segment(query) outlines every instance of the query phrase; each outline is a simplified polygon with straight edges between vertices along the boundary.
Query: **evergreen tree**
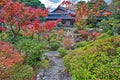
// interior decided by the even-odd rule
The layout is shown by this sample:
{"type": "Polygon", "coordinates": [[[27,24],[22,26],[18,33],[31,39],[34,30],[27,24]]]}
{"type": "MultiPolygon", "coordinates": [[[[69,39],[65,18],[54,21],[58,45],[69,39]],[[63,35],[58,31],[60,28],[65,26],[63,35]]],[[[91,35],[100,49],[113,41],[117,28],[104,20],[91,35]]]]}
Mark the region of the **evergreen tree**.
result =
{"type": "Polygon", "coordinates": [[[18,0],[16,1],[23,2],[28,6],[31,6],[35,8],[40,7],[44,9],[45,9],[44,3],[43,5],[39,0],[18,0]]]}
{"type": "Polygon", "coordinates": [[[114,34],[115,35],[116,34],[120,34],[120,1],[118,0],[113,0],[112,2],[107,9],[108,11],[112,12],[112,14],[109,18],[108,16],[108,19],[104,20],[106,19],[103,20],[99,23],[96,25],[102,26],[102,27],[104,30],[106,32],[113,35],[114,34]]]}

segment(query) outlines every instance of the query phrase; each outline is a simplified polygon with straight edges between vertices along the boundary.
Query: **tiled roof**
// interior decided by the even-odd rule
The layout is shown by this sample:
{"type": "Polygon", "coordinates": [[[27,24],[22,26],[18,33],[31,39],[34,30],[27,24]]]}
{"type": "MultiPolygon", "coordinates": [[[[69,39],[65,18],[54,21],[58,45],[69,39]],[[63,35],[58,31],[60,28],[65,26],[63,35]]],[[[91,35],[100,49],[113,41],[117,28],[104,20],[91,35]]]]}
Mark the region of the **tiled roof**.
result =
{"type": "Polygon", "coordinates": [[[64,7],[60,6],[58,6],[55,10],[50,13],[53,13],[58,9],[65,11],[67,13],[75,13],[75,11],[73,10],[68,10],[64,7]]]}
{"type": "Polygon", "coordinates": [[[47,19],[74,19],[76,18],[72,16],[68,16],[68,14],[75,14],[75,12],[71,10],[67,10],[67,9],[61,6],[57,6],[59,7],[57,8],[52,12],[50,12],[46,18],[47,19]],[[63,11],[64,11],[64,13],[56,12],[57,9],[59,9],[63,11]]]}
{"type": "Polygon", "coordinates": [[[75,19],[75,17],[46,17],[46,19],[75,19]]]}

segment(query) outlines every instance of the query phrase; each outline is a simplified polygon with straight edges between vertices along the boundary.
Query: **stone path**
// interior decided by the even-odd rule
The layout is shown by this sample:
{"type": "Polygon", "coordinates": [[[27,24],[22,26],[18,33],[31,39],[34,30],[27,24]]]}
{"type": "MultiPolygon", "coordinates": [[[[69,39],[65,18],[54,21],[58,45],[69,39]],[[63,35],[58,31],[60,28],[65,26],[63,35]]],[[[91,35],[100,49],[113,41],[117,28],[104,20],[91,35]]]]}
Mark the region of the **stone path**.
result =
{"type": "Polygon", "coordinates": [[[65,72],[64,71],[64,67],[62,62],[62,58],[60,58],[56,56],[58,53],[59,52],[53,51],[54,52],[49,52],[44,55],[47,56],[49,58],[50,62],[50,68],[46,69],[41,69],[38,75],[37,74],[37,79],[35,80],[71,80],[70,76],[65,72]]]}

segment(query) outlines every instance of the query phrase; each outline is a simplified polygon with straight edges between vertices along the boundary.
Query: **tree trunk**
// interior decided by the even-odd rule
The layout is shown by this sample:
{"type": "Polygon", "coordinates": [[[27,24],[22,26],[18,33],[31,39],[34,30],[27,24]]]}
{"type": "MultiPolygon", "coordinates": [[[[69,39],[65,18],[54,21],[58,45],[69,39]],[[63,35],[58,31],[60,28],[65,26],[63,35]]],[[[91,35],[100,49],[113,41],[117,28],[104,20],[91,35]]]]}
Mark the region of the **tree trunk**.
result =
{"type": "Polygon", "coordinates": [[[12,34],[13,34],[13,38],[10,40],[14,40],[17,36],[20,30],[20,26],[18,26],[18,30],[16,31],[14,30],[12,26],[10,26],[12,34]]]}

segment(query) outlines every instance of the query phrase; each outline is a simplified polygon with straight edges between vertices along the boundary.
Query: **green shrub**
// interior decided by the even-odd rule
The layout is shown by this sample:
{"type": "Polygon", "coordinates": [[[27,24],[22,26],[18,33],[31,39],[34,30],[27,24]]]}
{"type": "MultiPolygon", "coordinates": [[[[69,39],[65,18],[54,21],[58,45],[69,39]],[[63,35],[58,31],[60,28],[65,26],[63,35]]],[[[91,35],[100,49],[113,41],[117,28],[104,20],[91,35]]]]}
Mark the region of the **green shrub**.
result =
{"type": "Polygon", "coordinates": [[[114,31],[112,30],[108,30],[107,33],[109,35],[114,35],[114,31]]]}
{"type": "Polygon", "coordinates": [[[12,33],[11,35],[9,31],[4,31],[6,32],[1,32],[0,35],[0,40],[9,41],[10,42],[12,38],[12,33]]]}
{"type": "Polygon", "coordinates": [[[55,51],[60,47],[61,47],[60,43],[58,42],[52,41],[54,42],[50,42],[49,44],[50,50],[55,51]]]}
{"type": "Polygon", "coordinates": [[[25,63],[33,67],[34,69],[39,68],[40,64],[39,66],[39,62],[41,58],[43,53],[44,53],[44,49],[42,49],[46,47],[45,46],[43,43],[42,45],[34,40],[32,39],[26,39],[19,41],[17,45],[16,43],[17,48],[23,53],[24,53],[24,55],[25,63]]]}
{"type": "Polygon", "coordinates": [[[31,53],[24,57],[25,59],[26,64],[27,64],[34,68],[35,69],[39,69],[40,67],[40,63],[39,63],[41,59],[43,52],[43,51],[38,52],[40,53],[31,53]]]}
{"type": "Polygon", "coordinates": [[[120,54],[120,47],[117,48],[117,53],[120,54]]]}
{"type": "Polygon", "coordinates": [[[18,63],[14,65],[8,70],[8,72],[10,76],[11,80],[30,80],[32,77],[34,73],[33,68],[28,65],[24,65],[20,63],[18,63]]]}
{"type": "Polygon", "coordinates": [[[88,42],[86,41],[81,41],[82,42],[78,42],[76,45],[77,48],[86,46],[87,44],[88,46],[88,42]]]}
{"type": "Polygon", "coordinates": [[[105,33],[101,34],[101,35],[96,38],[99,39],[110,37],[111,36],[105,33]]]}
{"type": "Polygon", "coordinates": [[[11,65],[13,66],[8,68],[5,66],[1,66],[0,64],[0,71],[1,75],[0,76],[0,80],[31,80],[31,79],[34,75],[34,73],[33,68],[28,65],[25,65],[21,63],[16,63],[18,64],[11,65]]]}
{"type": "Polygon", "coordinates": [[[64,48],[60,48],[56,51],[58,51],[61,57],[63,57],[67,54],[67,50],[64,48]]]}
{"type": "Polygon", "coordinates": [[[48,68],[50,65],[50,61],[46,59],[41,61],[40,62],[40,67],[43,68],[48,68]]]}
{"type": "Polygon", "coordinates": [[[120,45],[120,36],[112,36],[114,37],[105,38],[98,40],[97,40],[94,42],[90,44],[87,45],[87,46],[71,51],[70,53],[64,57],[64,64],[67,70],[72,76],[72,80],[98,80],[96,79],[105,80],[109,80],[113,79],[114,80],[118,80],[120,77],[120,66],[119,68],[120,64],[120,55],[118,53],[120,52],[120,48],[118,48],[120,45]]]}
{"type": "Polygon", "coordinates": [[[120,48],[119,46],[116,50],[118,55],[118,60],[120,63],[120,48]]]}
{"type": "Polygon", "coordinates": [[[0,40],[5,40],[8,36],[8,34],[4,32],[1,32],[0,35],[0,40]]]}

